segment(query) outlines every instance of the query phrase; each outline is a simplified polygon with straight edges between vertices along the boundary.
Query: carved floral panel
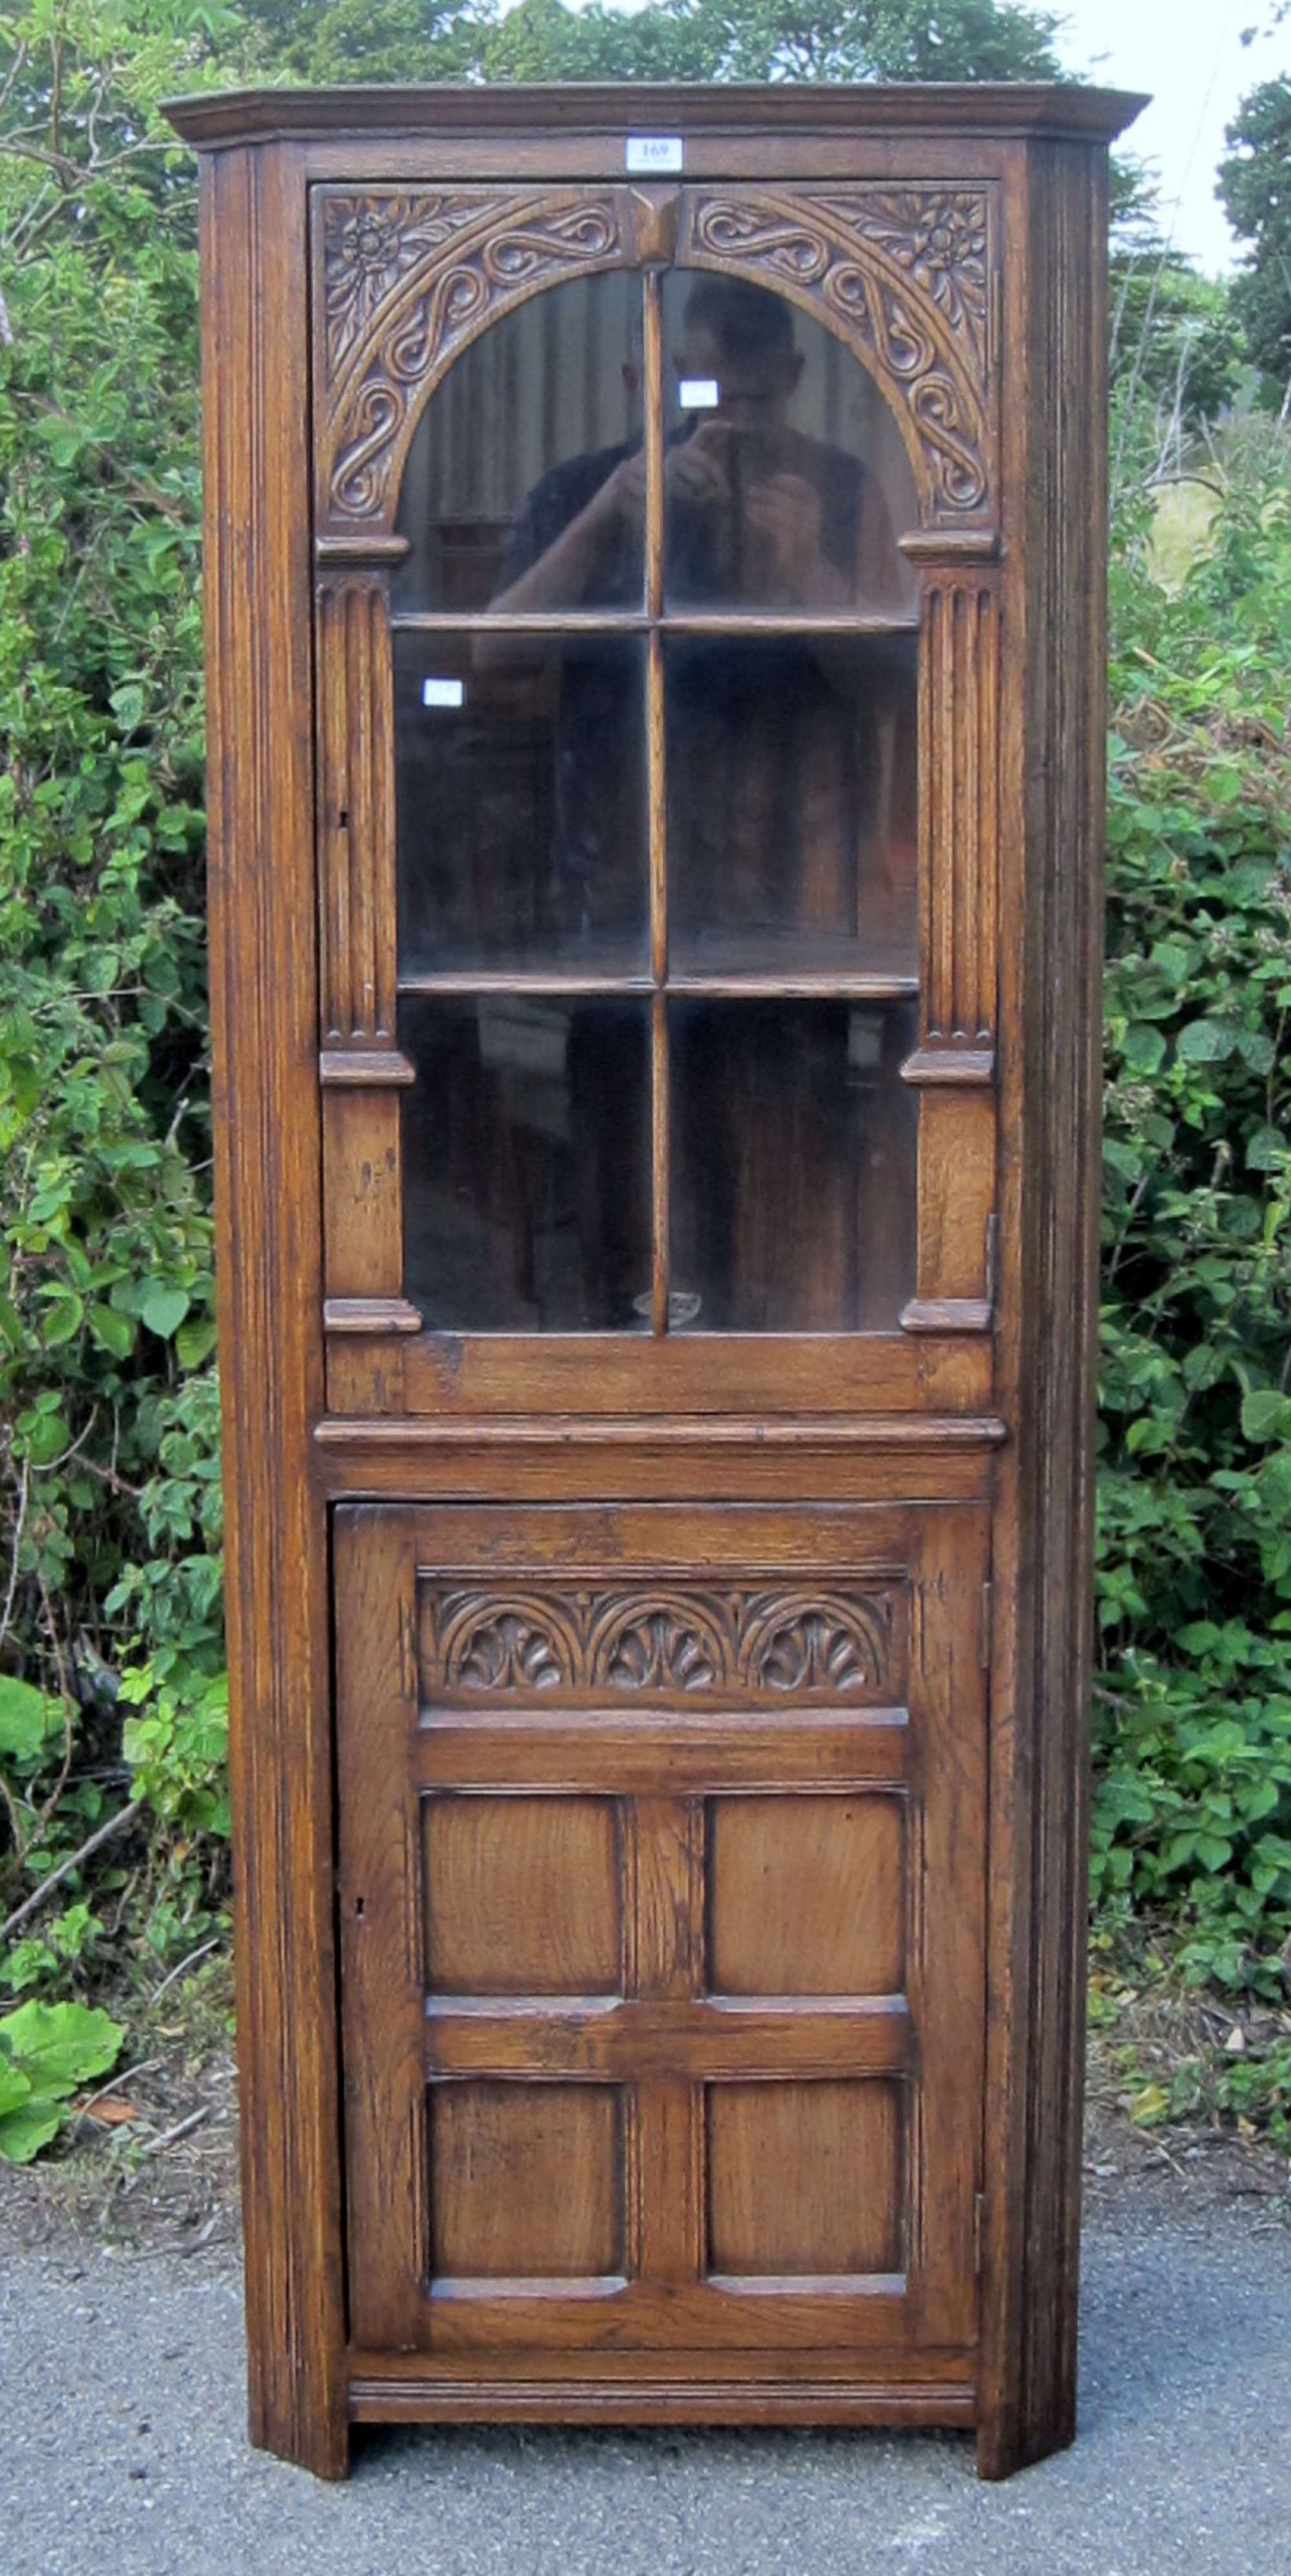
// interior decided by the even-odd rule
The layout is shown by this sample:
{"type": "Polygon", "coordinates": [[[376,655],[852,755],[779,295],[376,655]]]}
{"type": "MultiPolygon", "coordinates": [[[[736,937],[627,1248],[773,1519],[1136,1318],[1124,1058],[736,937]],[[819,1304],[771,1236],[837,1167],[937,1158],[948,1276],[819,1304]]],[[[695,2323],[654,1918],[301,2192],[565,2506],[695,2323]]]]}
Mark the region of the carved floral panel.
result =
{"type": "Polygon", "coordinates": [[[983,516],[992,498],[993,464],[989,416],[989,199],[986,191],[937,188],[894,190],[858,184],[847,187],[699,189],[690,195],[680,254],[683,264],[737,270],[791,295],[844,335],[876,377],[904,430],[927,522],[983,516]]]}
{"type": "MultiPolygon", "coordinates": [[[[319,189],[315,217],[319,522],[322,532],[380,534],[393,527],[403,460],[424,401],[460,349],[509,307],[569,276],[632,263],[642,245],[643,208],[621,187],[512,188],[495,184],[441,189],[319,189]]],[[[902,188],[856,182],[842,185],[700,186],[683,190],[678,262],[750,276],[792,297],[847,340],[878,381],[903,428],[927,525],[988,522],[994,502],[991,189],[935,184],[902,188]]]]}
{"type": "Polygon", "coordinates": [[[904,1692],[904,1587],[898,1582],[867,1582],[816,1588],[794,1581],[737,1589],[658,1581],[610,1587],[565,1587],[537,1581],[496,1586],[477,1579],[424,1577],[419,1594],[420,1695],[431,1703],[536,1699],[552,1693],[603,1700],[676,1703],[719,1697],[821,1702],[870,1701],[904,1692]]]}
{"type": "Polygon", "coordinates": [[[564,278],[621,265],[632,255],[625,192],[615,188],[512,190],[496,185],[430,191],[320,189],[315,219],[316,304],[324,319],[315,359],[321,446],[318,460],[319,514],[322,527],[386,530],[393,522],[403,458],[425,398],[452,359],[483,327],[531,294],[564,278]]]}

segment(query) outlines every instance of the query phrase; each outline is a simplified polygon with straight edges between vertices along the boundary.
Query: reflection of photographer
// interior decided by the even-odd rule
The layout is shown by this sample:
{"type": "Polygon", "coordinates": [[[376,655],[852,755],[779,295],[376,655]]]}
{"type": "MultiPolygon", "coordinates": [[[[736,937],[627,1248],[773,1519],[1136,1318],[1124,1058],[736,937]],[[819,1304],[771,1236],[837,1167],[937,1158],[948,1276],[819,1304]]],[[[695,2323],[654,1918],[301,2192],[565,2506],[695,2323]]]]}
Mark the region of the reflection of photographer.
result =
{"type": "MultiPolygon", "coordinates": [[[[761,287],[725,277],[700,277],[687,297],[676,367],[684,401],[700,399],[691,424],[669,437],[665,458],[665,583],[673,604],[744,604],[771,608],[898,607],[899,562],[883,494],[857,458],[803,434],[786,417],[804,367],[788,302],[761,287]]],[[[524,613],[578,604],[637,605],[641,597],[646,468],[640,442],[571,460],[549,474],[531,495],[513,540],[493,611],[524,613]]]]}

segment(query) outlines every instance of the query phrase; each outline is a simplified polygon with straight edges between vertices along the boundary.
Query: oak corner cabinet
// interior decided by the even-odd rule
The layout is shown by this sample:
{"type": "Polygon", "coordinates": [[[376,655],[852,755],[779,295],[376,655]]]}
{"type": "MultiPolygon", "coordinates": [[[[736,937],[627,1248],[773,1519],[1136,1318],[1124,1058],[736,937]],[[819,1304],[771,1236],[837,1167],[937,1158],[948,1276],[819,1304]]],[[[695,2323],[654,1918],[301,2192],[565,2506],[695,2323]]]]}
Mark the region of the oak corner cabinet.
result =
{"type": "Polygon", "coordinates": [[[202,152],[213,990],[252,2439],[325,2475],[344,2473],[352,2424],[387,2419],[964,2426],[997,2476],[1072,2438],[1075,2387],[1102,826],[1106,145],[1141,102],[1085,88],[283,90],[178,102],[173,121],[202,152]]]}

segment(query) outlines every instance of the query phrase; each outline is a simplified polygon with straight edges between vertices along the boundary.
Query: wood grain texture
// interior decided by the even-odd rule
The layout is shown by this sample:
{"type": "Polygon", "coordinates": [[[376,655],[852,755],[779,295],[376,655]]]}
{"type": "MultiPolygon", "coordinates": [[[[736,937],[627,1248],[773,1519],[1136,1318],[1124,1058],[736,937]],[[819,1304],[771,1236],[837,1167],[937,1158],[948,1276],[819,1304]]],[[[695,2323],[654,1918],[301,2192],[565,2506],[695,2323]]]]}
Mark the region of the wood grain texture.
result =
{"type": "Polygon", "coordinates": [[[953,157],[963,159],[966,141],[977,135],[1069,134],[1110,142],[1148,103],[1143,96],[1090,86],[1026,83],[831,85],[806,102],[792,86],[742,84],[727,90],[645,82],[565,87],[497,83],[477,91],[450,85],[235,90],[194,94],[166,102],[165,114],[185,138],[202,148],[252,138],[338,136],[347,162],[360,156],[363,135],[376,135],[378,153],[389,153],[390,138],[444,133],[471,136],[477,159],[481,141],[503,133],[513,155],[520,138],[531,138],[549,167],[554,137],[563,158],[572,139],[592,134],[618,138],[620,168],[624,132],[736,130],[754,141],[787,129],[814,144],[833,127],[868,138],[913,131],[925,150],[925,138],[948,134],[953,157]]]}
{"type": "Polygon", "coordinates": [[[891,2274],[902,2270],[901,2098],[899,2088],[883,2082],[712,2086],[707,2093],[709,2267],[718,2274],[821,2275],[891,2274]]]}
{"type": "Polygon", "coordinates": [[[316,589],[318,680],[318,814],[324,1044],[330,1049],[393,1047],[396,981],[394,732],[392,667],[385,576],[353,572],[321,578],[316,589]]]}
{"type": "Polygon", "coordinates": [[[354,2375],[348,2385],[352,2422],[467,2423],[480,2421],[660,2426],[782,2425],[875,2428],[902,2426],[971,2428],[977,2411],[971,2380],[913,2381],[878,2371],[865,2383],[852,2376],[750,2380],[751,2355],[741,2356],[741,2377],[723,2384],[677,2371],[666,2378],[649,2379],[634,2356],[632,2380],[618,2383],[609,2375],[613,2355],[599,2354],[596,2380],[580,2382],[561,2375],[541,2377],[527,2355],[525,2377],[509,2381],[484,2362],[457,2379],[443,2377],[445,2363],[439,2355],[423,2376],[354,2375]]]}
{"type": "Polygon", "coordinates": [[[922,1048],[983,1048],[995,1028],[997,967],[999,606],[995,585],[985,574],[968,579],[935,559],[921,566],[920,725],[920,827],[925,975],[921,1021],[922,1048]]]}
{"type": "MultiPolygon", "coordinates": [[[[402,1218],[398,1090],[365,1086],[328,1088],[324,1096],[325,1282],[328,1301],[377,1300],[402,1303],[402,1218]]],[[[412,1308],[407,1309],[412,1328],[419,1328],[420,1318],[412,1308]]]]}
{"type": "Polygon", "coordinates": [[[423,1718],[413,1755],[414,1777],[424,1787],[452,1785],[468,1793],[486,1788],[572,1792],[579,1787],[645,1799],[665,1777],[679,1796],[699,1796],[714,1775],[743,1792],[839,1786],[849,1788],[899,1785],[905,1778],[908,1718],[904,1707],[817,1717],[764,1710],[569,1713],[527,1710],[492,1712],[485,1728],[469,1713],[423,1718]]]}
{"type": "Polygon", "coordinates": [[[325,1519],[307,1471],[309,1433],[324,1400],[317,1320],[322,1298],[321,1181],[317,1087],[317,918],[313,860],[307,418],[298,389],[306,379],[305,184],[298,154],[278,147],[224,154],[203,173],[202,218],[209,870],[219,1316],[227,1510],[227,1589],[250,2425],[253,2440],[329,2476],[343,2473],[347,2456],[337,2074],[333,2025],[336,1973],[330,1887],[332,1834],[325,1519]]]}
{"type": "Polygon", "coordinates": [[[602,1410],[607,1416],[648,1413],[761,1413],[773,1420],[841,1410],[987,1413],[993,1409],[992,1353],[972,1350],[949,1336],[914,1344],[898,1335],[674,1333],[661,1341],[631,1334],[534,1337],[429,1335],[362,1353],[339,1354],[328,1370],[329,1409],[338,1413],[428,1415],[506,1413],[544,1416],[602,1410]]]}
{"type": "Polygon", "coordinates": [[[619,1990],[621,1963],[617,1818],[613,1801],[567,1796],[524,1797],[439,1796],[425,1799],[422,1814],[422,1878],[425,1912],[424,1953],[428,1988],[442,1994],[610,1994],[619,1990]]]}
{"type": "Polygon", "coordinates": [[[336,1653],[337,1773],[340,1830],[337,1884],[342,1959],[342,2011],[350,2332],[358,2340],[396,2350],[416,2345],[430,2260],[425,2086],[423,2069],[424,1919],[418,1815],[406,1789],[407,1749],[416,1725],[416,1675],[409,1628],[415,1559],[407,1522],[398,1515],[369,1509],[337,1515],[333,1537],[336,1653]]]}
{"type": "MultiPolygon", "coordinates": [[[[708,1823],[708,1984],[727,1994],[870,1995],[900,1992],[904,1984],[904,1803],[900,1798],[847,1796],[726,1796],[710,1801],[708,1823]]],[[[907,1729],[891,1729],[894,1749],[904,1750],[907,1729]]]]}
{"type": "Polygon", "coordinates": [[[1086,1918],[1087,1695],[1092,1638],[1092,1478],[1097,1236],[1105,630],[1105,177],[1098,156],[1037,144],[1010,191],[1009,323],[1019,376],[1011,416],[1013,654],[1004,724],[1014,934],[1008,945],[1004,1040],[1017,1070],[1001,1108],[1006,1187],[1001,1208],[1001,1393],[1020,1435],[1001,1477],[995,1568],[992,1920],[983,2380],[978,2465],[996,2477],[1071,2440],[1075,2426],[1075,2348],[1086,1918]]]}
{"type": "Polygon", "coordinates": [[[620,2099],[615,2089],[596,2085],[521,2085],[470,2083],[433,2087],[430,2112],[432,2235],[431,2293],[444,2297],[447,2280],[621,2276],[622,2254],[620,2099]]]}

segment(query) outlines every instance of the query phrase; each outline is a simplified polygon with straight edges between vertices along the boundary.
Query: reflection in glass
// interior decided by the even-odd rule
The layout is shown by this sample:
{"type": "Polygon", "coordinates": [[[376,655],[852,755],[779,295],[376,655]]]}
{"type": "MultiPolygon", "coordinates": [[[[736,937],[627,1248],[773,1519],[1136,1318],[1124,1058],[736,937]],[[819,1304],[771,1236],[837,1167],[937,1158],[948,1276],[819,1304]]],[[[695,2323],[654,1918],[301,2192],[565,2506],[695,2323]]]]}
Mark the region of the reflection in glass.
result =
{"type": "Polygon", "coordinates": [[[917,642],[902,638],[670,640],[665,649],[671,956],[675,973],[851,971],[915,978],[918,960],[916,836],[917,642]]]}
{"type": "Polygon", "coordinates": [[[741,278],[673,271],[664,283],[664,329],[668,360],[665,483],[665,605],[671,609],[727,607],[789,612],[859,610],[895,615],[914,609],[914,585],[895,540],[918,521],[913,481],[894,417],[866,371],[838,338],[779,294],[741,278]]]}
{"type": "Polygon", "coordinates": [[[398,1043],[416,1066],[416,1084],[403,1097],[404,1287],[431,1330],[643,1329],[634,1303],[650,1281],[649,1005],[621,1000],[558,1003],[500,994],[460,1002],[405,998],[400,1011],[398,1043]]]}
{"type": "Polygon", "coordinates": [[[432,396],[415,433],[403,476],[398,527],[411,548],[391,584],[394,612],[642,605],[644,472],[641,463],[641,280],[623,271],[572,280],[541,293],[496,321],[460,354],[432,396]]]}
{"type": "Polygon", "coordinates": [[[908,1004],[675,1001],[670,1006],[673,1290],[700,1300],[693,1330],[818,1331],[893,1330],[915,1283],[916,1095],[900,1078],[900,1065],[915,1043],[918,1016],[908,1004]]]}
{"type": "Polygon", "coordinates": [[[643,967],[648,959],[648,875],[645,838],[644,731],[644,647],[634,639],[457,637],[404,629],[394,636],[400,975],[479,967],[620,973],[643,967]]]}

